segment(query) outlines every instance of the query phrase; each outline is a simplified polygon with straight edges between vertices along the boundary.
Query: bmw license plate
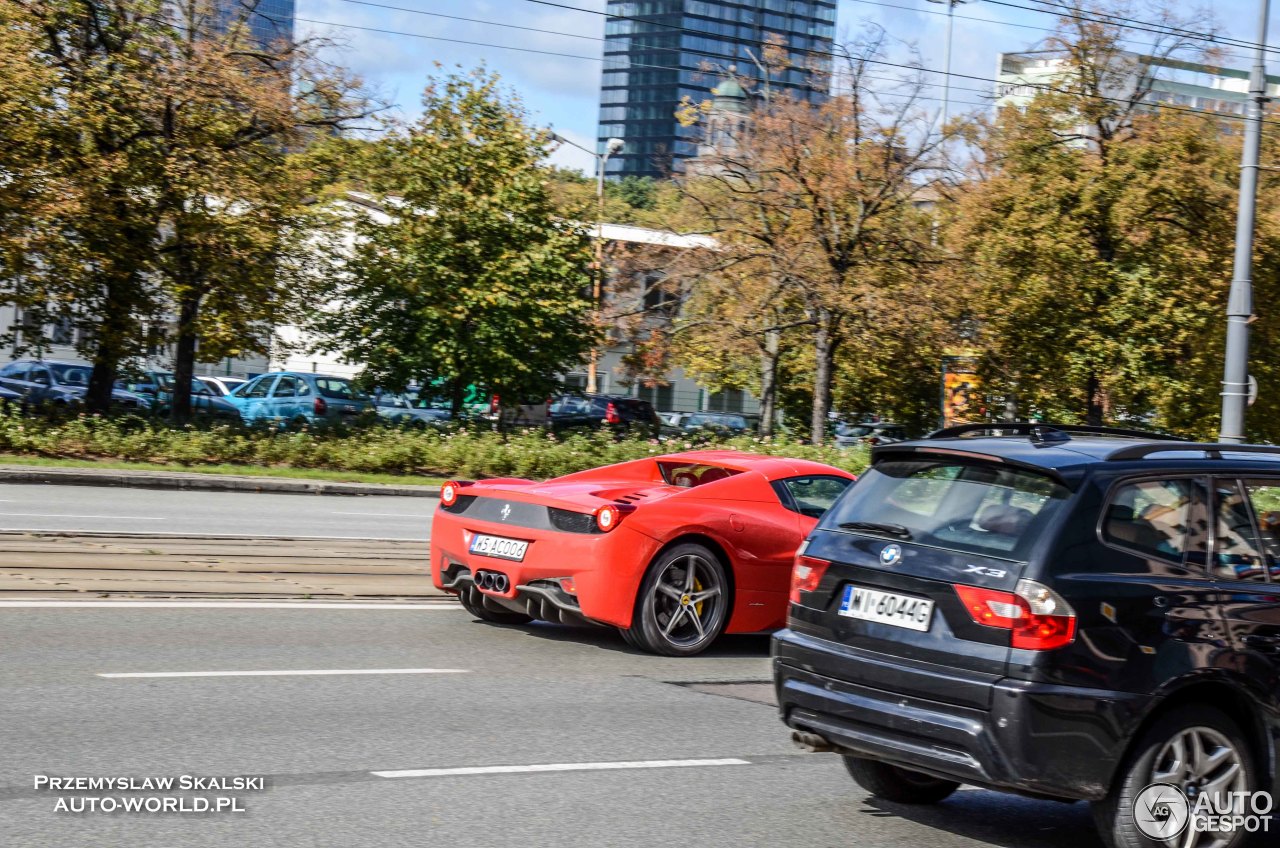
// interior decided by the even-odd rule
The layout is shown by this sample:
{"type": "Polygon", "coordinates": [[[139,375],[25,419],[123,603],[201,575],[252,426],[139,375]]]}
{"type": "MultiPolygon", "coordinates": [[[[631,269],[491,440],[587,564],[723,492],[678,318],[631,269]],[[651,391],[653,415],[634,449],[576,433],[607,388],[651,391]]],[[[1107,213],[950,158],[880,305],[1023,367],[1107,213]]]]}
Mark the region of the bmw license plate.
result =
{"type": "Polygon", "coordinates": [[[522,561],[526,553],[529,543],[528,541],[517,540],[481,534],[477,534],[473,537],[468,551],[473,554],[516,561],[522,561]]]}
{"type": "Polygon", "coordinates": [[[929,630],[934,604],[933,600],[912,597],[854,585],[846,585],[839,610],[840,615],[924,632],[929,630]]]}

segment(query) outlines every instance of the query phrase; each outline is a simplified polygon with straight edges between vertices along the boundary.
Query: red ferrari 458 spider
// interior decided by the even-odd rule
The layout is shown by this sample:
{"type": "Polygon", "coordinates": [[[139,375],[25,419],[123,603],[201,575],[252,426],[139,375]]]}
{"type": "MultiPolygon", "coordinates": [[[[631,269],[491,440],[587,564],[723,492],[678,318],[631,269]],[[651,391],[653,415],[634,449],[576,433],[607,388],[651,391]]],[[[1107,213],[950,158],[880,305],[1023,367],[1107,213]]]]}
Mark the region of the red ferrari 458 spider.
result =
{"type": "Polygon", "coordinates": [[[785,623],[793,556],[803,538],[854,477],[843,470],[814,462],[736,452],[707,450],[659,456],[572,474],[544,482],[516,479],[445,483],[433,525],[430,558],[434,585],[459,596],[468,611],[486,621],[523,624],[535,618],[553,622],[612,625],[635,647],[675,657],[703,652],[722,632],[745,633],[777,629],[785,623]]]}

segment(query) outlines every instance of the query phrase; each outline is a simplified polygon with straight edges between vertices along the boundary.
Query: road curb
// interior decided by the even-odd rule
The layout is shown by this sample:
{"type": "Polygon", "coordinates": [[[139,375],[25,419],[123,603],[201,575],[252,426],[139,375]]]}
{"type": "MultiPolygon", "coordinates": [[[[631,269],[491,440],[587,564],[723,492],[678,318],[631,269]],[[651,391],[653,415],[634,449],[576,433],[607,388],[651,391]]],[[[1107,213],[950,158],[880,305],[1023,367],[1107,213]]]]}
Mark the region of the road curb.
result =
{"type": "Polygon", "coordinates": [[[21,484],[45,484],[178,490],[324,495],[421,497],[438,498],[439,490],[434,486],[400,486],[385,484],[353,483],[299,479],[170,472],[130,471],[99,469],[50,468],[15,466],[0,466],[0,483],[21,484]]]}

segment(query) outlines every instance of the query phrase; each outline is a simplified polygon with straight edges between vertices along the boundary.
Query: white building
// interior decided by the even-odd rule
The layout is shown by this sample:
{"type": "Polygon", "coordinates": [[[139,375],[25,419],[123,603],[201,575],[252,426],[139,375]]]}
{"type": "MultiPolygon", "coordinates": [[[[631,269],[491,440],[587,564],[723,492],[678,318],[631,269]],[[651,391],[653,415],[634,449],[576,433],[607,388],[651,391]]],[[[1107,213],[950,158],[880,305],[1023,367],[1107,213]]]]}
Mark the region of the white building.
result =
{"type": "MultiPolygon", "coordinates": [[[[77,330],[70,320],[44,326],[42,330],[30,326],[20,309],[12,305],[0,304],[0,333],[12,334],[10,341],[0,353],[0,364],[19,359],[39,359],[56,360],[88,365],[88,361],[77,352],[76,344],[83,341],[83,330],[77,330]]],[[[215,363],[196,362],[195,375],[250,377],[269,371],[268,357],[251,356],[244,358],[228,359],[215,363]]],[[[173,344],[169,341],[157,343],[139,365],[143,368],[168,371],[173,369],[173,344]]]]}
{"type": "MultiPolygon", "coordinates": [[[[1150,89],[1142,101],[1154,107],[1167,104],[1180,108],[1242,116],[1248,97],[1249,71],[1154,57],[1135,53],[1125,53],[1117,60],[1128,67],[1119,67],[1114,90],[1103,92],[1107,97],[1128,98],[1135,89],[1140,74],[1150,79],[1150,89]]],[[[1051,51],[1000,54],[997,71],[996,106],[1025,106],[1038,93],[1060,81],[1067,72],[1065,57],[1059,52],[1051,51]]],[[[1267,94],[1273,97],[1280,93],[1280,77],[1267,76],[1267,94]]]]}

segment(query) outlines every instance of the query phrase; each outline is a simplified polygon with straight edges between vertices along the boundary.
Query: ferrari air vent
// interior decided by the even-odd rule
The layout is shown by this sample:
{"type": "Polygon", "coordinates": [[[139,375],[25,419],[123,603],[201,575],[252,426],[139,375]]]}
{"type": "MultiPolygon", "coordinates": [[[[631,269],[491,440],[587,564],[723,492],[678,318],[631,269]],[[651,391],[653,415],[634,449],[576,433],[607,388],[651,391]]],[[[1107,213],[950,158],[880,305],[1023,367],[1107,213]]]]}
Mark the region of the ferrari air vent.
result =
{"type": "Polygon", "coordinates": [[[547,507],[548,513],[551,523],[556,529],[564,532],[585,533],[600,533],[594,514],[582,513],[550,507],[547,507]]]}

